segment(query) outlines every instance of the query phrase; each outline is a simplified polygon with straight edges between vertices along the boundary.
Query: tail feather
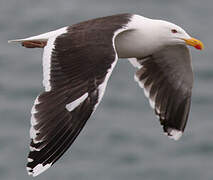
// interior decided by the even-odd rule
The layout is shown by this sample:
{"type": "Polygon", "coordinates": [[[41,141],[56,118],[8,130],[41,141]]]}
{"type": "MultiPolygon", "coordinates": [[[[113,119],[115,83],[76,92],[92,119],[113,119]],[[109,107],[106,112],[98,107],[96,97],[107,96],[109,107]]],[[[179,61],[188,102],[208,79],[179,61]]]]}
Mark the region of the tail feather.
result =
{"type": "Polygon", "coordinates": [[[46,42],[50,37],[57,36],[63,33],[66,33],[67,27],[65,27],[54,31],[52,31],[45,33],[39,35],[26,38],[21,39],[9,40],[8,43],[21,43],[27,41],[39,41],[46,42]]]}

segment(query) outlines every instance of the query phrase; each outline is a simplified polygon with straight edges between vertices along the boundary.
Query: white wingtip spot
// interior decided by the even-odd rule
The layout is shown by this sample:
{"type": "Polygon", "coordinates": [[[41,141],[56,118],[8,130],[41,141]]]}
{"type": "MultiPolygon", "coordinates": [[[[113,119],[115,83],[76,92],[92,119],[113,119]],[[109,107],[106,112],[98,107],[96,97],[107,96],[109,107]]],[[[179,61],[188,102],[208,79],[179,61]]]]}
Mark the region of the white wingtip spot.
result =
{"type": "Polygon", "coordinates": [[[183,133],[183,132],[176,129],[174,129],[168,128],[168,133],[167,134],[169,138],[175,140],[176,141],[180,139],[183,133]]]}
{"type": "Polygon", "coordinates": [[[32,169],[28,167],[26,168],[28,172],[28,174],[33,176],[34,177],[35,177],[40,174],[47,170],[47,169],[51,167],[52,163],[48,164],[47,163],[44,167],[42,164],[38,164],[37,166],[32,169]]]}
{"type": "Polygon", "coordinates": [[[33,175],[32,171],[31,173],[31,168],[27,167],[26,168],[26,169],[28,173],[28,175],[33,175]]]}

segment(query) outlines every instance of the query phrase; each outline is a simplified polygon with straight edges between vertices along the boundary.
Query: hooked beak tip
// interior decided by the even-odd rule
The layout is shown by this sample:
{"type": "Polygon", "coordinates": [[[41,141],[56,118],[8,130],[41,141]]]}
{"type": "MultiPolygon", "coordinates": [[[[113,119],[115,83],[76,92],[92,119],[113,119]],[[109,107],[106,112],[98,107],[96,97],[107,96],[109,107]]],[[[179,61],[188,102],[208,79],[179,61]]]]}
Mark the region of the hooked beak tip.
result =
{"type": "Polygon", "coordinates": [[[203,50],[204,48],[204,44],[199,40],[194,38],[190,38],[188,39],[183,39],[187,45],[193,46],[194,47],[199,50],[203,50]]]}

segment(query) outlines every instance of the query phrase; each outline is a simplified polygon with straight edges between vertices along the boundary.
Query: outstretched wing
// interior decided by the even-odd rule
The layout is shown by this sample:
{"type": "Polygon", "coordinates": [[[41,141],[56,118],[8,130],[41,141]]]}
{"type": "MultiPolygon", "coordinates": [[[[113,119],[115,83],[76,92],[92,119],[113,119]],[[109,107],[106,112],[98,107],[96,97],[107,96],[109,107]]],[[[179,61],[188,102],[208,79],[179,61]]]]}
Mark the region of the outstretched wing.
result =
{"type": "Polygon", "coordinates": [[[181,137],[186,125],[190,109],[191,99],[191,92],[193,84],[193,74],[191,64],[191,59],[189,51],[187,47],[183,45],[177,45],[173,46],[168,46],[163,48],[157,52],[145,58],[139,59],[130,59],[130,62],[136,67],[140,68],[135,75],[135,79],[144,90],[145,95],[149,98],[150,105],[154,109],[156,114],[159,118],[160,122],[163,127],[165,133],[171,138],[177,140],[181,137]]]}
{"type": "MultiPolygon", "coordinates": [[[[114,39],[117,33],[115,32],[122,27],[120,22],[116,22],[119,18],[114,16],[115,21],[113,25],[110,30],[106,28],[104,29],[92,28],[99,23],[104,23],[104,19],[98,19],[94,21],[89,21],[85,23],[72,26],[60,35],[49,38],[47,44],[44,49],[43,60],[43,69],[44,77],[43,84],[45,88],[45,92],[38,96],[35,101],[32,112],[30,136],[32,140],[30,146],[31,153],[30,151],[28,158],[27,170],[30,175],[36,176],[44,171],[57,161],[70,146],[83,128],[86,122],[98,105],[102,98],[109,78],[114,67],[117,61],[117,55],[114,46],[114,39]]],[[[99,25],[98,27],[102,28],[103,26],[99,25]]]]}

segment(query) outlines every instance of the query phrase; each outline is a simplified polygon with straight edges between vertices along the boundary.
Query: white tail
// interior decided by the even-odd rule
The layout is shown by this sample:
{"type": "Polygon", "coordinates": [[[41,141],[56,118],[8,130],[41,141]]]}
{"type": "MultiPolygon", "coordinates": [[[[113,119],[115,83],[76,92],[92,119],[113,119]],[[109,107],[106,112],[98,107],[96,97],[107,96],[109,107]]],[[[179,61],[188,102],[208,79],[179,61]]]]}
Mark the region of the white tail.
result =
{"type": "Polygon", "coordinates": [[[27,41],[44,41],[44,42],[48,40],[51,37],[60,35],[67,32],[67,27],[63,27],[65,28],[61,28],[57,30],[48,32],[46,33],[35,36],[34,36],[27,38],[21,39],[9,40],[8,43],[21,43],[27,41]]]}

